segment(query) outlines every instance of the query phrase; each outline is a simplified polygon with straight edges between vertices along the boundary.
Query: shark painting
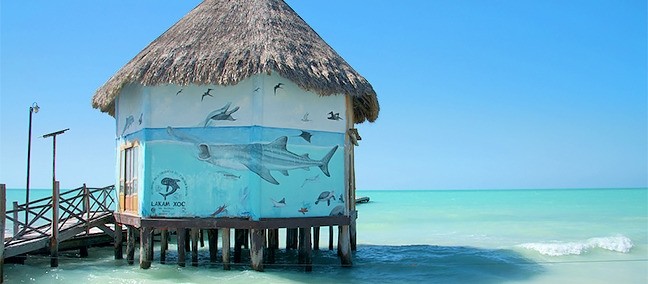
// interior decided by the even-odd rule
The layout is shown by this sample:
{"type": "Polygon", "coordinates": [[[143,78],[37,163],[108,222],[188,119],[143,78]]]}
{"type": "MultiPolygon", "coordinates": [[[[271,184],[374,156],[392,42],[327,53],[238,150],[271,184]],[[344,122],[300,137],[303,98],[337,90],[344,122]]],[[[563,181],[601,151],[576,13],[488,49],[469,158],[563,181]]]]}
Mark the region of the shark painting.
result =
{"type": "Polygon", "coordinates": [[[329,162],[339,146],[335,145],[322,159],[318,160],[311,159],[308,154],[304,154],[300,155],[287,150],[286,146],[288,138],[285,136],[278,137],[275,141],[265,144],[258,143],[248,144],[216,145],[212,145],[200,142],[198,139],[179,132],[168,126],[167,132],[172,136],[179,140],[194,143],[197,148],[197,158],[202,161],[224,168],[239,170],[250,170],[266,181],[279,186],[279,182],[272,176],[271,171],[277,171],[288,177],[288,170],[302,169],[308,170],[312,167],[318,167],[325,175],[330,177],[328,166],[329,162]]]}

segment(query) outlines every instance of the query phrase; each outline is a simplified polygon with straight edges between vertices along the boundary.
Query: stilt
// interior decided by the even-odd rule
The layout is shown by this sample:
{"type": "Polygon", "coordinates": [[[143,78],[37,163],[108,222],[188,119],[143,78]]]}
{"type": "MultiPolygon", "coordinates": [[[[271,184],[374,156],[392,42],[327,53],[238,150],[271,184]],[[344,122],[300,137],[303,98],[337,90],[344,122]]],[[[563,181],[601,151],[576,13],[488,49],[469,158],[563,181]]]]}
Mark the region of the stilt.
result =
{"type": "Polygon", "coordinates": [[[115,223],[114,248],[114,257],[116,260],[121,259],[123,259],[123,231],[122,224],[115,223]]]}
{"type": "Polygon", "coordinates": [[[228,228],[223,228],[222,231],[222,253],[224,270],[230,270],[230,229],[228,228]]]}
{"type": "Polygon", "coordinates": [[[127,255],[127,262],[129,265],[133,265],[134,263],[135,240],[135,236],[136,230],[137,229],[132,226],[128,225],[126,225],[127,229],[127,247],[126,251],[127,255]]]}
{"type": "Polygon", "coordinates": [[[198,266],[198,245],[199,233],[200,229],[196,228],[192,228],[191,231],[191,254],[192,266],[198,266]]]}
{"type": "MultiPolygon", "coordinates": [[[[6,184],[0,184],[0,215],[1,213],[0,220],[0,232],[5,232],[6,218],[6,184]]],[[[3,271],[4,261],[4,251],[5,247],[4,242],[4,235],[3,240],[0,244],[0,283],[3,283],[4,275],[3,271]]],[[[15,230],[14,233],[15,235],[15,230]]]]}
{"type": "Polygon", "coordinates": [[[286,245],[286,249],[297,249],[298,243],[298,229],[296,228],[289,228],[288,230],[287,228],[286,240],[287,238],[286,245]]]}
{"type": "Polygon", "coordinates": [[[199,237],[200,247],[204,247],[204,233],[203,231],[205,230],[200,229],[199,232],[199,237]]]}
{"type": "Polygon", "coordinates": [[[271,264],[275,264],[275,255],[276,251],[278,248],[278,229],[268,229],[268,235],[267,233],[268,243],[268,255],[267,262],[271,264]]]}
{"type": "Polygon", "coordinates": [[[250,249],[251,263],[252,268],[257,271],[263,271],[263,261],[264,235],[264,231],[266,230],[260,229],[250,229],[250,241],[251,245],[250,249]]]}
{"type": "Polygon", "coordinates": [[[328,248],[329,250],[333,250],[333,239],[334,237],[333,226],[329,226],[329,241],[328,248]]]}
{"type": "Polygon", "coordinates": [[[87,258],[88,256],[88,246],[84,246],[80,248],[80,257],[83,258],[87,258]]]}
{"type": "Polygon", "coordinates": [[[242,230],[243,234],[243,243],[242,241],[243,248],[248,249],[249,249],[250,229],[244,229],[242,230]]]}
{"type": "Polygon", "coordinates": [[[176,231],[177,239],[178,261],[178,266],[183,267],[185,267],[186,259],[185,254],[186,248],[185,250],[186,238],[186,232],[185,228],[177,228],[176,231]]]}
{"type": "Polygon", "coordinates": [[[144,269],[148,269],[151,265],[152,255],[151,245],[152,241],[152,229],[149,227],[141,227],[140,230],[140,257],[139,255],[140,263],[140,268],[144,269]]]}
{"type": "Polygon", "coordinates": [[[352,264],[352,255],[350,247],[350,234],[348,225],[339,226],[338,245],[338,253],[341,259],[342,266],[346,267],[350,267],[352,264]]]}
{"type": "Polygon", "coordinates": [[[357,250],[356,241],[356,214],[352,214],[349,227],[350,233],[350,247],[352,251],[356,251],[357,250]]]}
{"type": "Polygon", "coordinates": [[[213,264],[217,262],[218,242],[218,229],[208,229],[207,235],[208,235],[209,254],[210,256],[210,263],[213,264]]]}
{"type": "Polygon", "coordinates": [[[185,251],[189,252],[190,250],[191,252],[191,248],[190,241],[191,243],[190,229],[186,228],[185,230],[184,228],[185,240],[185,251]]]}
{"type": "Polygon", "coordinates": [[[313,227],[313,250],[319,250],[319,243],[320,231],[320,227],[313,227]]]}
{"type": "Polygon", "coordinates": [[[234,229],[234,263],[240,263],[241,261],[242,249],[243,237],[244,239],[243,231],[242,229],[234,229]]]}
{"type": "Polygon", "coordinates": [[[161,230],[160,249],[160,263],[165,265],[166,261],[166,255],[168,248],[169,233],[167,229],[163,229],[161,230]]]}
{"type": "Polygon", "coordinates": [[[312,260],[311,237],[311,228],[299,228],[299,250],[298,254],[299,264],[304,266],[306,272],[312,271],[312,260]]]}

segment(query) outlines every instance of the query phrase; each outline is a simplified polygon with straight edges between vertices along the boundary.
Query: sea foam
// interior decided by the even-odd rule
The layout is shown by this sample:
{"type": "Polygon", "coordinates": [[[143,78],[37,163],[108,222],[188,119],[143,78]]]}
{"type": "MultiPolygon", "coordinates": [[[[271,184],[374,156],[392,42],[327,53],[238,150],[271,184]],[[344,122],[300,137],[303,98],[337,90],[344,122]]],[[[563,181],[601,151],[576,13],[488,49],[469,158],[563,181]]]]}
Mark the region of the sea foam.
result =
{"type": "Polygon", "coordinates": [[[633,245],[632,240],[622,234],[617,236],[591,238],[581,242],[558,242],[536,243],[527,243],[519,245],[519,247],[539,252],[540,254],[552,256],[577,255],[588,252],[590,249],[599,248],[611,251],[623,253],[629,253],[633,245]]]}

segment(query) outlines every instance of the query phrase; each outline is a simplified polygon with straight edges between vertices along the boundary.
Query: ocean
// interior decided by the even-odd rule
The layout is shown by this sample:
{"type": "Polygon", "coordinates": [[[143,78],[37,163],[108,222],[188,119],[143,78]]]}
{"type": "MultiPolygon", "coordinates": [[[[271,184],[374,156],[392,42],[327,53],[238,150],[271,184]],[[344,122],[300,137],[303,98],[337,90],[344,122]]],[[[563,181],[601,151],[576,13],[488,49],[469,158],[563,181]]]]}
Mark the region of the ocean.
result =
{"type": "MultiPolygon", "coordinates": [[[[200,248],[200,266],[181,268],[174,264],[159,264],[159,250],[150,270],[141,270],[138,265],[128,266],[125,260],[114,260],[112,248],[90,248],[88,258],[80,259],[75,251],[62,253],[58,268],[49,268],[49,258],[45,256],[30,256],[24,264],[4,264],[5,283],[113,283],[210,283],[224,281],[231,283],[365,283],[373,282],[386,283],[648,283],[648,189],[460,190],[410,191],[406,190],[380,191],[358,191],[357,196],[370,196],[371,202],[358,205],[358,246],[351,269],[340,267],[335,251],[327,251],[328,228],[322,228],[320,250],[314,252],[313,271],[308,273],[296,265],[296,252],[280,252],[276,265],[265,265],[265,272],[252,271],[246,263],[224,272],[221,265],[208,263],[208,247],[200,248]]],[[[8,203],[24,200],[24,190],[8,189],[8,203]]],[[[38,197],[48,194],[49,190],[34,190],[30,195],[38,197]]],[[[176,259],[175,246],[170,244],[170,262],[176,259]]]]}

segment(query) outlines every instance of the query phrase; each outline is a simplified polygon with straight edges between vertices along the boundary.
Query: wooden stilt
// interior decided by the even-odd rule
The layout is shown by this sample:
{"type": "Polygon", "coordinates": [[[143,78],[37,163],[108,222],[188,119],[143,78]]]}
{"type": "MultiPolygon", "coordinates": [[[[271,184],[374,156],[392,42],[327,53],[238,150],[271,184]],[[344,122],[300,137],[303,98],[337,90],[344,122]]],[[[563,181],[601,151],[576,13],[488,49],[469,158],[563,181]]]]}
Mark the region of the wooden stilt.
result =
{"type": "Polygon", "coordinates": [[[183,267],[185,266],[186,260],[185,254],[186,248],[185,246],[186,242],[186,229],[184,228],[177,228],[176,231],[177,240],[178,260],[178,266],[183,267]]]}
{"type": "Polygon", "coordinates": [[[58,267],[58,248],[59,240],[58,242],[59,228],[59,214],[58,216],[59,208],[59,202],[60,198],[59,193],[59,182],[54,180],[53,184],[52,207],[51,237],[50,240],[50,263],[51,267],[58,267]]]}
{"type": "Polygon", "coordinates": [[[243,234],[243,242],[242,244],[244,249],[249,249],[250,229],[244,229],[242,230],[243,234]]]}
{"type": "Polygon", "coordinates": [[[166,261],[166,255],[168,248],[169,233],[167,229],[161,229],[160,234],[161,234],[160,245],[160,263],[165,265],[166,261]]]}
{"type": "Polygon", "coordinates": [[[264,235],[264,231],[266,230],[260,229],[250,229],[250,241],[251,245],[250,247],[251,265],[253,270],[259,271],[263,271],[263,261],[264,235]]]}
{"type": "Polygon", "coordinates": [[[352,251],[356,251],[357,250],[356,241],[356,216],[355,212],[353,213],[351,217],[349,229],[350,231],[350,247],[352,251]]]}
{"type": "Polygon", "coordinates": [[[338,250],[341,260],[342,266],[346,267],[350,267],[352,264],[352,254],[350,246],[350,234],[348,225],[341,225],[339,230],[339,234],[338,236],[339,240],[338,245],[339,245],[338,250]]]}
{"type": "Polygon", "coordinates": [[[139,255],[140,263],[140,268],[145,269],[150,268],[152,259],[151,242],[152,244],[152,229],[148,227],[141,227],[140,230],[140,257],[139,255]]]}
{"type": "Polygon", "coordinates": [[[223,228],[222,231],[222,253],[224,270],[230,270],[230,229],[228,228],[223,228]]]}
{"type": "Polygon", "coordinates": [[[200,247],[204,247],[204,233],[203,231],[205,230],[200,229],[199,232],[199,237],[200,247]]]}
{"type": "Polygon", "coordinates": [[[234,263],[240,263],[241,261],[243,237],[244,239],[243,230],[241,229],[234,229],[234,263]]]}
{"type": "MultiPolygon", "coordinates": [[[[0,230],[4,235],[6,222],[6,184],[0,184],[0,230]]],[[[3,271],[4,261],[4,251],[5,247],[4,242],[4,236],[3,234],[3,239],[0,243],[0,283],[3,283],[4,275],[3,271]]]]}
{"type": "Polygon", "coordinates": [[[329,241],[328,248],[329,250],[333,250],[333,245],[334,231],[333,226],[329,226],[329,241]]]}
{"type": "Polygon", "coordinates": [[[312,271],[312,258],[311,235],[311,228],[299,228],[299,253],[298,251],[299,264],[304,266],[305,271],[312,271]]]}
{"type": "Polygon", "coordinates": [[[296,228],[289,228],[291,229],[287,229],[287,241],[286,248],[289,249],[297,249],[298,243],[298,229],[296,228]]]}
{"type": "Polygon", "coordinates": [[[320,231],[320,227],[313,227],[313,250],[319,250],[319,245],[320,231]]]}
{"type": "Polygon", "coordinates": [[[199,233],[200,229],[196,228],[192,228],[191,231],[191,254],[192,266],[198,266],[198,247],[199,233]]]}
{"type": "Polygon", "coordinates": [[[218,229],[208,229],[207,233],[208,237],[209,252],[210,258],[210,263],[213,264],[217,262],[218,242],[218,229]]]}
{"type": "Polygon", "coordinates": [[[127,229],[127,246],[126,250],[127,256],[127,262],[129,265],[133,265],[134,263],[135,240],[135,233],[136,229],[132,226],[128,225],[126,225],[127,229]]]}
{"type": "Polygon", "coordinates": [[[116,260],[121,259],[123,259],[123,231],[122,224],[115,223],[114,248],[114,257],[116,260]]]}
{"type": "Polygon", "coordinates": [[[80,252],[79,253],[81,258],[87,258],[88,256],[88,246],[84,246],[80,248],[80,252]]]}
{"type": "Polygon", "coordinates": [[[191,248],[190,241],[191,243],[190,229],[186,228],[184,231],[185,237],[185,251],[189,252],[190,250],[191,252],[191,248]]]}
{"type": "Polygon", "coordinates": [[[271,264],[275,263],[275,257],[276,249],[278,249],[278,229],[268,229],[268,235],[267,233],[268,243],[268,255],[267,262],[271,264]]]}

